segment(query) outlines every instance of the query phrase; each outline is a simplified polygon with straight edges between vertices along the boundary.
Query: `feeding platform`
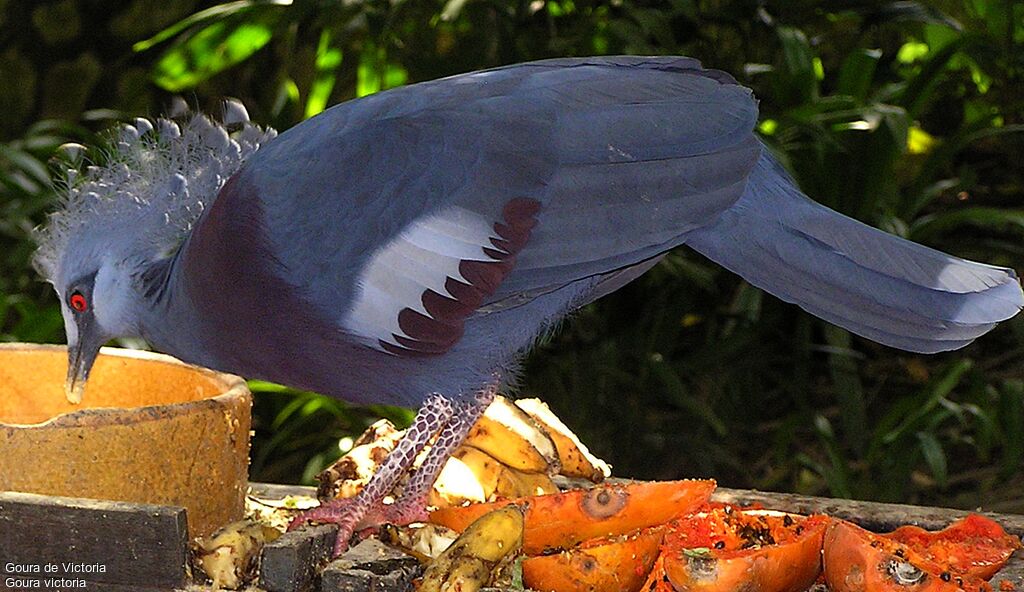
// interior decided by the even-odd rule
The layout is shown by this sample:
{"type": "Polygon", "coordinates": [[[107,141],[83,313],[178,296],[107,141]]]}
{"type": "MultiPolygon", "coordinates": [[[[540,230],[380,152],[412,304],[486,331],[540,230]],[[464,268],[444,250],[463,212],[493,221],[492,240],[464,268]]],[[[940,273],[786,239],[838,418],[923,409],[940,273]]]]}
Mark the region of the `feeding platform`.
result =
{"type": "MultiPolygon", "coordinates": [[[[97,362],[82,407],[66,403],[61,387],[66,366],[66,349],[47,346],[0,345],[0,538],[0,590],[81,590],[119,592],[212,591],[196,562],[194,540],[241,518],[247,508],[283,508],[326,492],[304,487],[246,483],[250,396],[241,379],[188,366],[161,355],[107,349],[97,362]]],[[[395,592],[411,589],[412,581],[423,573],[422,561],[371,537],[337,559],[330,559],[336,529],[326,525],[311,526],[259,541],[243,574],[251,578],[245,590],[272,592],[395,592]]],[[[964,511],[718,488],[710,501],[806,515],[823,514],[850,521],[877,533],[910,524],[936,531],[967,515],[964,511]]],[[[601,479],[603,468],[599,460],[578,455],[569,463],[563,447],[581,445],[570,436],[537,448],[531,461],[545,478],[538,482],[528,471],[490,465],[493,487],[559,488],[580,487],[581,477],[601,479]],[[547,478],[545,471],[556,448],[565,475],[572,465],[577,478],[547,478]]],[[[597,508],[598,519],[632,504],[630,513],[650,516],[669,499],[650,492],[671,490],[672,484],[641,485],[613,479],[613,486],[633,494],[619,506],[597,508]]],[[[517,440],[515,422],[497,422],[471,437],[484,450],[490,444],[499,453],[517,440]]],[[[1024,561],[1019,550],[990,581],[997,590],[1024,590],[1024,561]]],[[[1024,536],[1024,516],[987,514],[1013,536],[1024,536]]],[[[483,495],[484,491],[434,487],[439,499],[451,501],[450,496],[483,495]]],[[[376,443],[396,441],[395,434],[376,426],[376,443]]],[[[601,488],[577,496],[602,503],[601,488]]],[[[506,400],[502,418],[518,413],[506,400]]],[[[533,557],[555,554],[532,551],[526,543],[523,550],[533,557]]],[[[714,483],[698,487],[705,501],[714,483]]],[[[466,467],[474,466],[474,456],[461,456],[466,467]]],[[[526,405],[538,420],[544,414],[526,405]]],[[[809,589],[826,590],[818,582],[809,589]]],[[[585,520],[573,525],[594,526],[585,520]]]]}
{"type": "MultiPolygon", "coordinates": [[[[77,589],[114,592],[203,591],[215,589],[192,577],[189,562],[189,537],[184,508],[6,492],[0,494],[0,578],[18,581],[41,580],[54,576],[80,582],[77,589]],[[33,570],[54,564],[58,566],[53,574],[33,570]]],[[[326,524],[287,533],[263,547],[256,580],[244,590],[274,592],[394,592],[409,590],[411,580],[422,571],[417,560],[371,539],[353,548],[348,554],[332,561],[329,557],[336,529],[326,524]]],[[[741,505],[756,504],[766,508],[801,514],[823,513],[849,520],[873,531],[887,531],[904,524],[915,524],[931,530],[940,529],[969,513],[958,510],[718,488],[711,500],[741,505]]],[[[252,483],[249,495],[263,503],[277,503],[290,496],[314,496],[314,488],[252,483]]],[[[996,589],[1024,590],[1024,559],[1018,551],[991,581],[996,589]]],[[[1024,536],[1024,515],[984,514],[1000,523],[1009,534],[1024,536]]],[[[819,583],[811,590],[825,592],[826,588],[819,583]]]]}

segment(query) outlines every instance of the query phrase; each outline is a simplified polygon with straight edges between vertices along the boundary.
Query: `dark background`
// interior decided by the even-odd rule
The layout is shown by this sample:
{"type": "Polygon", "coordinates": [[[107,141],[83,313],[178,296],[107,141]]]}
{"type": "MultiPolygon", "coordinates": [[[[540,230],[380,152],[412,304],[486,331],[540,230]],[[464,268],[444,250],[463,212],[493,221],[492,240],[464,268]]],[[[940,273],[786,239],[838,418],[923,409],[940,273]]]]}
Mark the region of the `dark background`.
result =
{"type": "MultiPolygon", "coordinates": [[[[523,0],[245,0],[223,4],[196,1],[0,0],[0,340],[62,342],[61,320],[51,290],[30,271],[31,232],[54,202],[50,161],[57,146],[68,141],[102,145],[104,129],[120,119],[162,113],[176,94],[213,113],[224,95],[241,98],[255,121],[284,129],[329,105],[389,87],[495,65],[548,57],[612,53],[689,55],[733,74],[761,98],[761,133],[813,198],[883,229],[959,255],[1024,270],[1024,4],[1003,0],[879,1],[523,0]]],[[[538,346],[527,361],[521,393],[543,397],[619,475],[653,478],[712,475],[724,485],[1024,512],[1024,320],[1017,318],[961,352],[926,357],[906,354],[852,337],[760,292],[683,247],[636,283],[576,314],[556,337],[538,346]]],[[[304,482],[340,453],[338,439],[358,433],[379,414],[408,422],[409,410],[351,407],[340,402],[265,384],[252,384],[257,395],[252,477],[260,481],[304,482]]]]}

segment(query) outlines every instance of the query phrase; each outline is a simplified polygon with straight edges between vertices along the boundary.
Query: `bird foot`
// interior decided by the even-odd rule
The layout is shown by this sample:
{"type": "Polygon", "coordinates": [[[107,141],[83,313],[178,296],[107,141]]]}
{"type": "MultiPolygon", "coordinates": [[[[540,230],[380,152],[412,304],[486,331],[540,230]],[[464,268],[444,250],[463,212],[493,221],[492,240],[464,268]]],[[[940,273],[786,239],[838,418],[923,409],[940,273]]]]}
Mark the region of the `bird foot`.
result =
{"type": "Polygon", "coordinates": [[[339,526],[332,557],[337,557],[347,550],[355,534],[361,540],[377,532],[382,524],[405,525],[414,522],[425,522],[428,517],[425,498],[413,499],[402,498],[391,504],[385,504],[379,501],[374,503],[365,511],[359,507],[358,498],[324,500],[320,506],[300,513],[291,522],[288,527],[289,531],[294,530],[310,522],[321,524],[334,524],[339,526]]]}
{"type": "Polygon", "coordinates": [[[371,523],[377,525],[384,524],[405,525],[416,522],[425,522],[430,518],[426,508],[426,497],[408,498],[403,497],[390,504],[378,503],[368,511],[363,523],[371,523]]]}
{"type": "Polygon", "coordinates": [[[336,557],[343,553],[348,548],[351,538],[362,521],[366,512],[359,507],[361,504],[356,503],[356,498],[349,499],[332,499],[321,502],[320,506],[301,512],[288,524],[288,531],[295,530],[311,522],[321,524],[334,524],[339,526],[332,556],[336,557]]]}

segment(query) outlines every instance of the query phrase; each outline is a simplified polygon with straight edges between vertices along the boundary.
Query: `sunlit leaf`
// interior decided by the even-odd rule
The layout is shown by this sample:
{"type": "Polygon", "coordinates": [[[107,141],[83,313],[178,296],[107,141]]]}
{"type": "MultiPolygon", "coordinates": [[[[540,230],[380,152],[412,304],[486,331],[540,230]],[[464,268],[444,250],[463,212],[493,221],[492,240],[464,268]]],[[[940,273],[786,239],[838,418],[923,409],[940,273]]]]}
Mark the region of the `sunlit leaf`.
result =
{"type": "Polygon", "coordinates": [[[444,6],[440,15],[441,19],[445,21],[450,21],[454,20],[458,17],[468,0],[448,0],[444,6]]]}
{"type": "Polygon", "coordinates": [[[215,6],[196,13],[164,29],[151,38],[135,43],[132,48],[135,52],[145,51],[156,45],[170,39],[191,27],[207,21],[223,19],[259,6],[290,6],[294,0],[241,0],[215,6]]]}
{"type": "Polygon", "coordinates": [[[924,154],[930,152],[936,143],[936,139],[918,126],[912,126],[908,129],[907,142],[907,151],[911,154],[924,154]]]}
{"type": "Polygon", "coordinates": [[[930,50],[929,46],[925,43],[917,41],[906,41],[900,48],[897,53],[897,61],[903,64],[909,65],[922,59],[928,54],[930,50]]]}
{"type": "Polygon", "coordinates": [[[210,25],[177,43],[165,52],[154,66],[153,75],[154,82],[168,91],[177,92],[194,86],[212,76],[246,59],[269,42],[273,35],[271,25],[262,23],[247,21],[231,23],[221,21],[210,25]]]}
{"type": "Polygon", "coordinates": [[[324,30],[321,34],[315,61],[316,74],[307,99],[304,117],[309,118],[323,111],[326,107],[336,80],[336,72],[342,62],[342,49],[333,46],[330,31],[324,30]]]}
{"type": "Polygon", "coordinates": [[[910,80],[900,99],[900,104],[914,117],[918,116],[933,97],[933,92],[943,78],[944,72],[950,61],[961,49],[965,43],[964,39],[960,38],[933,52],[921,67],[920,71],[910,80]]]}

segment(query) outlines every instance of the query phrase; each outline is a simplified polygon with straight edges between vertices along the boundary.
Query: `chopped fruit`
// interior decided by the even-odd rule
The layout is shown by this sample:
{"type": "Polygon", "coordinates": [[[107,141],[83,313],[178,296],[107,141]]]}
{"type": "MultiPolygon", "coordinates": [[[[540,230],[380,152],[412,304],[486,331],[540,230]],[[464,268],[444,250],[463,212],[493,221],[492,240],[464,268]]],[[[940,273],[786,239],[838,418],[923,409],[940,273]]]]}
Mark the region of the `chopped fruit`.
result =
{"type": "Polygon", "coordinates": [[[763,510],[740,510],[727,507],[677,519],[670,523],[661,549],[663,574],[652,574],[656,588],[658,580],[667,581],[674,591],[730,592],[736,590],[757,590],[763,592],[803,592],[817,579],[821,571],[820,552],[825,531],[831,519],[824,516],[803,516],[763,510]]]}
{"type": "Polygon", "coordinates": [[[988,583],[978,578],[953,573],[948,567],[937,564],[922,556],[906,545],[882,535],[872,533],[848,522],[836,521],[829,528],[825,536],[823,558],[825,579],[832,592],[957,592],[980,592],[992,590],[988,583]]]}
{"type": "Polygon", "coordinates": [[[929,561],[945,567],[954,574],[968,576],[987,580],[1002,568],[1013,553],[1022,546],[1020,539],[1006,533],[997,522],[977,514],[971,514],[940,531],[932,532],[910,525],[901,527],[885,536],[908,546],[929,561]]]}
{"type": "Polygon", "coordinates": [[[497,396],[470,431],[463,444],[474,447],[485,452],[505,465],[519,471],[554,475],[559,473],[560,464],[557,449],[549,434],[524,411],[503,397],[497,396]]]}
{"type": "Polygon", "coordinates": [[[466,528],[458,538],[427,567],[418,592],[436,592],[447,591],[472,592],[486,585],[504,562],[518,552],[522,544],[524,520],[522,509],[517,506],[505,506],[482,516],[466,528]]]}
{"type": "Polygon", "coordinates": [[[561,475],[583,478],[598,483],[611,475],[611,467],[607,463],[593,455],[571,430],[557,417],[543,401],[535,399],[519,399],[514,403],[542,426],[550,436],[556,446],[561,465],[561,475]]]}
{"type": "Polygon", "coordinates": [[[530,556],[571,548],[582,541],[598,537],[621,535],[638,529],[665,523],[674,517],[694,511],[706,502],[716,485],[713,480],[685,480],[666,482],[606,483],[587,490],[574,490],[561,493],[522,498],[454,508],[442,508],[431,513],[430,520],[461,532],[477,518],[497,508],[513,503],[526,507],[524,550],[530,556]]]}
{"type": "Polygon", "coordinates": [[[575,548],[548,555],[526,558],[522,565],[524,582],[529,589],[545,592],[638,592],[658,555],[658,551],[665,530],[665,526],[655,526],[628,534],[586,541],[575,548]]]}

